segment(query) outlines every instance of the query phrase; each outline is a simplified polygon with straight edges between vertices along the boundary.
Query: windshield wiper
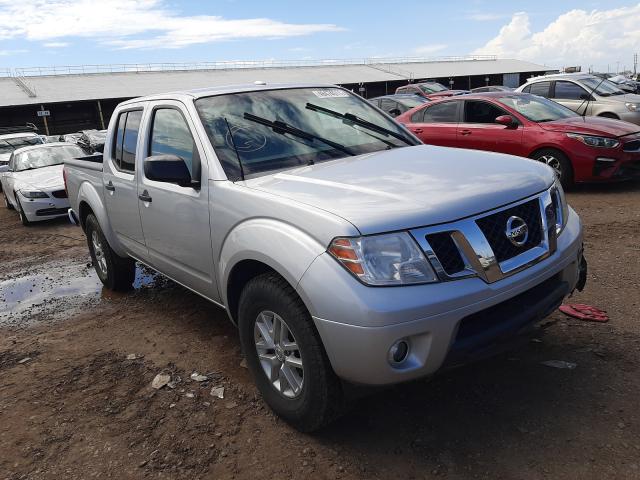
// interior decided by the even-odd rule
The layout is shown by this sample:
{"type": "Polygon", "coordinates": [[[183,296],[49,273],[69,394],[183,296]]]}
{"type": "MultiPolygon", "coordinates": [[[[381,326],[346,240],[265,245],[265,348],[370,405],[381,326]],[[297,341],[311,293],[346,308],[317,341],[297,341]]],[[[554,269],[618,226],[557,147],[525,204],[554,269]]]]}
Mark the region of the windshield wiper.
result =
{"type": "Polygon", "coordinates": [[[341,144],[324,138],[303,130],[293,127],[282,121],[273,121],[245,112],[243,118],[266,126],[272,128],[275,133],[282,134],[288,133],[290,134],[306,140],[312,141],[316,140],[344,153],[350,156],[355,156],[355,154],[345,146],[341,144]]]}
{"type": "Polygon", "coordinates": [[[342,113],[316,105],[311,103],[307,103],[306,106],[307,109],[345,120],[373,131],[390,136],[402,141],[408,145],[414,146],[416,143],[403,135],[371,122],[362,119],[350,113],[342,113]]]}

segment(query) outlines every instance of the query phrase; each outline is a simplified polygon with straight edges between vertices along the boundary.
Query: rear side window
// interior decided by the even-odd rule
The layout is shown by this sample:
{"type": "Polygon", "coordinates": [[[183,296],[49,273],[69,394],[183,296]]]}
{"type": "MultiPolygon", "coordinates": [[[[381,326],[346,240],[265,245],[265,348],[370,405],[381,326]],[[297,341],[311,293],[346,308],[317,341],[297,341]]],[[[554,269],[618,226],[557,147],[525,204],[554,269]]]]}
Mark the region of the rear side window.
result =
{"type": "Polygon", "coordinates": [[[583,88],[576,84],[571,82],[565,81],[557,81],[555,84],[555,93],[554,98],[561,99],[581,100],[586,98],[588,96],[587,92],[583,88]]]}
{"type": "Polygon", "coordinates": [[[194,158],[198,158],[194,140],[186,122],[180,111],[170,108],[158,108],[154,114],[150,145],[150,155],[154,156],[159,155],[175,155],[184,160],[191,174],[193,175],[194,158]]]}
{"type": "Polygon", "coordinates": [[[423,114],[422,122],[427,123],[453,123],[457,122],[457,116],[458,102],[445,102],[430,106],[421,111],[423,114]]]}
{"type": "Polygon", "coordinates": [[[117,124],[116,137],[114,140],[114,146],[113,159],[118,169],[131,172],[135,171],[135,165],[136,149],[140,124],[142,116],[142,110],[136,110],[134,111],[124,112],[119,115],[117,124]]]}
{"type": "Polygon", "coordinates": [[[469,100],[465,102],[464,117],[464,123],[475,123],[490,124],[494,123],[497,117],[505,114],[505,112],[499,108],[487,102],[469,100]]]}
{"type": "Polygon", "coordinates": [[[536,82],[538,83],[533,83],[530,87],[529,91],[526,93],[529,93],[547,98],[549,97],[550,82],[536,82]]]}

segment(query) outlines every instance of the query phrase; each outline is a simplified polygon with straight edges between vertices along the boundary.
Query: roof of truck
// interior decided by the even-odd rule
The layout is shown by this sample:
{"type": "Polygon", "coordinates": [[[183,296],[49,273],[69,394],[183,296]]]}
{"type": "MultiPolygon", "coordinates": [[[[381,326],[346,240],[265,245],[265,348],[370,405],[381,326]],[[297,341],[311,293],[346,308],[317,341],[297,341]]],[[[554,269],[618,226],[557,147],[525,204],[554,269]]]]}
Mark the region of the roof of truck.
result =
{"type": "Polygon", "coordinates": [[[195,99],[217,95],[248,92],[282,89],[305,88],[341,88],[331,84],[326,84],[280,83],[268,83],[260,81],[252,83],[220,86],[170,92],[145,96],[132,99],[121,103],[121,105],[125,105],[157,100],[178,99],[195,99]]]}

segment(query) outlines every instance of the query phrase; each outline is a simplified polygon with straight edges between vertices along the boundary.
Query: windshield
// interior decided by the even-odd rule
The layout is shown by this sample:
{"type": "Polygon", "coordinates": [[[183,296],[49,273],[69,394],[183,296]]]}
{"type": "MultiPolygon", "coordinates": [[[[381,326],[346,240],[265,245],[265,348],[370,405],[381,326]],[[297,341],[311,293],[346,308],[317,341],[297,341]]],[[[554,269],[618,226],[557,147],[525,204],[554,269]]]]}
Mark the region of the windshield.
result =
{"type": "Polygon", "coordinates": [[[420,84],[419,87],[423,92],[428,93],[432,93],[444,91],[447,91],[448,89],[442,85],[438,83],[429,83],[427,84],[420,84]]]}
{"type": "Polygon", "coordinates": [[[604,80],[599,78],[593,77],[589,77],[579,80],[587,89],[591,91],[595,88],[595,92],[599,95],[604,97],[618,95],[623,95],[626,93],[612,82],[608,80],[604,80]]]}
{"type": "Polygon", "coordinates": [[[42,144],[44,143],[43,139],[37,136],[29,136],[25,137],[21,137],[5,139],[0,139],[0,154],[12,153],[15,150],[26,146],[42,144]]]}
{"type": "Polygon", "coordinates": [[[21,171],[45,167],[62,164],[66,160],[84,156],[84,151],[79,147],[71,145],[63,146],[51,146],[30,150],[16,155],[14,165],[14,171],[21,171]]]}
{"type": "Polygon", "coordinates": [[[415,142],[400,126],[384,117],[368,103],[359,97],[339,88],[300,88],[228,94],[198,99],[195,104],[205,129],[228,178],[236,180],[248,175],[289,168],[407,145],[397,137],[408,138],[410,142],[415,142]],[[338,117],[336,113],[356,116],[352,120],[338,117]]]}
{"type": "Polygon", "coordinates": [[[545,122],[578,116],[575,112],[566,107],[545,98],[527,94],[513,95],[499,98],[499,102],[513,109],[528,119],[534,122],[545,122]]]}

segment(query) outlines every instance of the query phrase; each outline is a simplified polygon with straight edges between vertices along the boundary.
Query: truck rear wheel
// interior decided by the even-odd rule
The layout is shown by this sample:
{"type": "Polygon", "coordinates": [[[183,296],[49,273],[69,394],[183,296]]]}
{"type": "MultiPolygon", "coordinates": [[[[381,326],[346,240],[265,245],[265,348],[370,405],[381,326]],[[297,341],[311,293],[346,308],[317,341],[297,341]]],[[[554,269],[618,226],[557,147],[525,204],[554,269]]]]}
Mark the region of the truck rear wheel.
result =
{"type": "Polygon", "coordinates": [[[86,219],[85,224],[85,228],[88,245],[93,264],[97,274],[104,285],[108,288],[115,291],[126,291],[131,289],[135,276],[135,262],[130,258],[124,258],[120,257],[112,250],[107,241],[96,218],[93,214],[89,214],[86,219]]]}
{"type": "Polygon", "coordinates": [[[262,396],[274,412],[300,431],[311,431],[319,429],[335,418],[342,411],[343,397],[340,381],[334,373],[308,311],[292,287],[281,277],[275,273],[265,273],[250,280],[243,290],[240,298],[238,315],[241,345],[249,369],[262,396]]]}

